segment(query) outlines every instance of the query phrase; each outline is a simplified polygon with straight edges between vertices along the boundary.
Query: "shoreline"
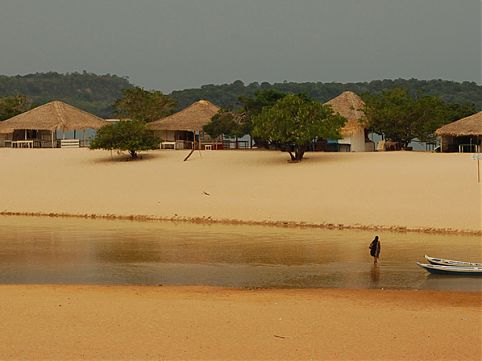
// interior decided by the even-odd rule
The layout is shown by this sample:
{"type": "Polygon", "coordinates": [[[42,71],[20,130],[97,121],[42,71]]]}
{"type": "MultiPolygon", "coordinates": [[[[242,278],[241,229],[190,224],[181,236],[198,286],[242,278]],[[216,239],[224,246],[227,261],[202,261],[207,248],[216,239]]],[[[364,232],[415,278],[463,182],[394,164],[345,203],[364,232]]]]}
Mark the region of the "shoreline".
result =
{"type": "Polygon", "coordinates": [[[86,214],[43,212],[20,212],[0,211],[0,216],[10,217],[11,216],[51,218],[97,219],[142,222],[165,222],[216,225],[233,225],[260,226],[280,228],[322,229],[328,230],[379,231],[398,233],[447,234],[455,234],[473,236],[482,235],[482,231],[446,228],[422,227],[414,228],[403,226],[367,225],[360,225],[338,224],[325,223],[319,224],[305,222],[287,221],[277,221],[263,220],[257,221],[234,219],[217,219],[210,217],[185,217],[179,216],[169,217],[141,215],[91,214],[86,214]]]}
{"type": "Polygon", "coordinates": [[[397,299],[401,296],[406,297],[406,306],[434,296],[433,303],[423,305],[429,307],[441,305],[446,305],[482,308],[482,291],[457,291],[435,290],[400,289],[368,288],[297,288],[231,287],[207,285],[145,285],[123,284],[0,284],[0,291],[4,290],[15,289],[83,291],[110,291],[114,292],[131,291],[137,292],[142,291],[157,293],[178,292],[184,294],[203,295],[207,297],[230,294],[231,296],[257,294],[271,296],[279,296],[283,295],[294,296],[316,295],[337,296],[349,295],[349,299],[355,296],[361,296],[355,300],[362,304],[364,299],[377,295],[382,295],[381,301],[390,302],[397,299]]]}
{"type": "MultiPolygon", "coordinates": [[[[417,289],[413,288],[392,288],[388,287],[370,288],[338,287],[290,287],[248,286],[244,287],[215,285],[209,284],[153,284],[117,283],[113,284],[101,283],[0,283],[0,291],[4,288],[27,288],[66,289],[78,290],[85,289],[142,289],[152,291],[158,289],[199,293],[221,293],[223,292],[240,294],[257,293],[257,292],[271,294],[282,293],[301,294],[308,293],[372,294],[382,293],[386,295],[395,295],[399,294],[407,296],[407,302],[415,296],[415,298],[425,295],[439,296],[449,295],[460,296],[459,305],[463,304],[469,307],[481,307],[482,312],[482,289],[472,290],[417,289]]],[[[436,301],[442,303],[446,299],[443,297],[436,301]]]]}
{"type": "Polygon", "coordinates": [[[375,290],[299,289],[252,290],[204,287],[17,285],[0,285],[0,314],[3,330],[0,334],[0,353],[2,360],[35,359],[64,360],[100,359],[119,360],[133,359],[138,360],[209,360],[308,360],[312,359],[340,361],[377,359],[390,360],[481,360],[481,294],[462,292],[375,290]]]}

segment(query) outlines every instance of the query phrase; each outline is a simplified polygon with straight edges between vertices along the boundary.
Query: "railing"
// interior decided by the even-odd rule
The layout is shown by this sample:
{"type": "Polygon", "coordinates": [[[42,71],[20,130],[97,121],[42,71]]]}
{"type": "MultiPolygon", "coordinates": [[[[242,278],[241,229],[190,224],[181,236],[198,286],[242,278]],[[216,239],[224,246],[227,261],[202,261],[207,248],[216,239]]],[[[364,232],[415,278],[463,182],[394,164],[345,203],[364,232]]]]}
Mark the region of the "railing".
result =
{"type": "Polygon", "coordinates": [[[190,141],[176,140],[178,141],[161,141],[160,145],[160,149],[171,149],[175,150],[192,149],[192,142],[190,141]]]}
{"type": "Polygon", "coordinates": [[[232,140],[223,140],[223,148],[228,150],[231,149],[249,149],[250,147],[250,142],[246,140],[238,140],[237,142],[232,140]],[[237,143],[237,148],[236,146],[237,143]]]}
{"type": "Polygon", "coordinates": [[[11,141],[11,147],[14,148],[34,148],[34,140],[19,140],[15,141],[11,141]]]}
{"type": "Polygon", "coordinates": [[[480,151],[480,146],[476,144],[460,144],[459,147],[459,153],[465,153],[467,149],[469,153],[479,153],[480,151]]]}
{"type": "Polygon", "coordinates": [[[80,148],[80,140],[78,139],[64,139],[60,140],[60,148],[80,148]]]}
{"type": "Polygon", "coordinates": [[[55,139],[53,141],[49,139],[22,139],[18,140],[4,139],[0,147],[11,148],[68,148],[89,147],[90,145],[91,139],[61,139],[63,140],[55,139]]]}

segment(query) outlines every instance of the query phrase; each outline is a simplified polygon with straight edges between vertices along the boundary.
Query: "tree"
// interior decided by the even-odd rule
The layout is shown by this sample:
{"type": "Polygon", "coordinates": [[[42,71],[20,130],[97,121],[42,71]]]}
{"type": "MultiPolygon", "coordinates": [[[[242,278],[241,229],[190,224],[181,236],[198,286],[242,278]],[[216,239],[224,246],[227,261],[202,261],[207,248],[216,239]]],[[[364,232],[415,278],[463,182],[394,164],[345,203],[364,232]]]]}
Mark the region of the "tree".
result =
{"type": "Polygon", "coordinates": [[[159,145],[159,139],[155,137],[151,131],[147,129],[145,123],[140,121],[120,121],[105,126],[99,129],[95,137],[91,143],[90,149],[99,149],[128,151],[132,159],[136,159],[139,151],[158,149],[159,145]]]}
{"type": "Polygon", "coordinates": [[[473,104],[467,103],[448,103],[447,106],[448,107],[447,112],[448,122],[453,122],[469,116],[474,114],[478,112],[476,105],[472,103],[473,104]]]}
{"type": "Polygon", "coordinates": [[[116,101],[114,105],[118,116],[134,120],[146,122],[151,122],[172,114],[175,110],[177,106],[176,102],[168,96],[159,91],[148,91],[136,86],[135,88],[124,89],[122,92],[122,97],[116,101]]]}
{"type": "Polygon", "coordinates": [[[241,113],[230,112],[225,110],[221,110],[212,118],[211,122],[204,126],[203,129],[207,134],[213,138],[216,138],[222,135],[232,138],[235,138],[236,145],[236,149],[238,149],[238,139],[248,133],[246,127],[245,114],[241,113]]]}
{"type": "Polygon", "coordinates": [[[398,88],[385,91],[377,95],[366,95],[364,98],[366,104],[364,109],[371,132],[372,131],[383,136],[387,139],[400,143],[405,149],[411,141],[416,138],[425,142],[434,142],[435,138],[434,131],[443,125],[468,115],[475,113],[475,106],[451,104],[444,102],[440,97],[427,95],[419,96],[413,96],[405,89],[398,88]]]}
{"type": "Polygon", "coordinates": [[[282,98],[272,107],[265,107],[258,116],[253,118],[253,135],[284,145],[289,149],[289,153],[292,161],[301,161],[310,143],[317,138],[341,139],[340,130],[347,120],[338,114],[334,113],[331,107],[309,99],[304,96],[290,94],[282,98]]]}
{"type": "Polygon", "coordinates": [[[264,90],[260,90],[256,91],[254,97],[249,97],[243,96],[239,97],[239,101],[242,103],[244,112],[250,116],[255,116],[261,113],[261,112],[264,107],[271,107],[276,104],[277,101],[285,97],[288,94],[282,92],[275,89],[268,89],[264,90]]]}
{"type": "MultiPolygon", "coordinates": [[[[245,134],[252,134],[253,122],[252,123],[253,118],[257,116],[262,112],[263,108],[270,107],[274,106],[277,101],[284,98],[287,94],[282,92],[275,89],[264,89],[256,91],[254,97],[240,96],[239,100],[242,105],[242,110],[244,114],[243,120],[245,124],[244,126],[245,134]]],[[[255,136],[254,140],[257,146],[267,146],[269,142],[265,139],[264,139],[255,136]]]]}
{"type": "Polygon", "coordinates": [[[0,97],[0,121],[2,121],[10,118],[26,111],[30,108],[30,104],[27,97],[23,95],[15,95],[17,96],[0,97]]]}
{"type": "MultiPolygon", "coordinates": [[[[223,135],[236,139],[236,150],[238,147],[238,138],[251,133],[252,127],[252,118],[260,114],[263,108],[268,107],[272,107],[279,100],[288,95],[273,89],[257,90],[254,97],[240,96],[239,100],[243,107],[235,112],[224,109],[214,116],[211,122],[204,127],[204,131],[214,138],[223,135]]],[[[257,145],[268,143],[263,139],[255,139],[257,145]]],[[[238,88],[243,83],[237,82],[238,88]]]]}

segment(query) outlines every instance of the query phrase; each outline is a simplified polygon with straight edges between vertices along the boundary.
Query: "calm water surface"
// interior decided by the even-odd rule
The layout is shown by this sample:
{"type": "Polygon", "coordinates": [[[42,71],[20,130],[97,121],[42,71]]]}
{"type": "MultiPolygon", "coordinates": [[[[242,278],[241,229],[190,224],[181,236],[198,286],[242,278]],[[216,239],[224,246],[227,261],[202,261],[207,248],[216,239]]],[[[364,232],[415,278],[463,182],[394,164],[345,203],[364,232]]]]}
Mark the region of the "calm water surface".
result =
{"type": "Polygon", "coordinates": [[[296,288],[382,288],[482,291],[482,278],[430,275],[415,265],[415,261],[422,261],[425,254],[441,257],[482,262],[482,246],[480,237],[455,235],[428,235],[412,233],[379,233],[382,242],[381,263],[375,268],[368,253],[368,245],[375,234],[371,232],[347,231],[332,231],[313,229],[291,229],[247,226],[195,225],[180,223],[112,221],[0,216],[0,284],[106,284],[165,285],[210,285],[230,287],[296,288]]]}

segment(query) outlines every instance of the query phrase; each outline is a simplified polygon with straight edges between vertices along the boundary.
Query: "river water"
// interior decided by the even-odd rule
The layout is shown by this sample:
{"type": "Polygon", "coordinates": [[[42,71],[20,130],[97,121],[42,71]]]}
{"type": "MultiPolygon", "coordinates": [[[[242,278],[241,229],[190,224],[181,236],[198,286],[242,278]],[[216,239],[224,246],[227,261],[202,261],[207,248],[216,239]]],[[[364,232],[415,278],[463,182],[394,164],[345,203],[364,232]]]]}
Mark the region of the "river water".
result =
{"type": "Polygon", "coordinates": [[[472,291],[482,292],[482,278],[430,275],[416,265],[415,261],[423,261],[424,254],[440,257],[482,262],[482,244],[479,236],[379,232],[382,246],[381,261],[378,267],[374,267],[368,252],[368,246],[375,232],[222,225],[205,225],[165,222],[143,222],[25,217],[0,217],[0,284],[104,284],[155,285],[207,285],[248,288],[361,288],[416,289],[472,291]]]}

